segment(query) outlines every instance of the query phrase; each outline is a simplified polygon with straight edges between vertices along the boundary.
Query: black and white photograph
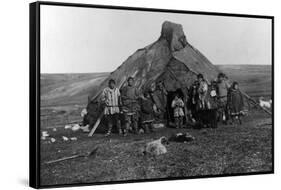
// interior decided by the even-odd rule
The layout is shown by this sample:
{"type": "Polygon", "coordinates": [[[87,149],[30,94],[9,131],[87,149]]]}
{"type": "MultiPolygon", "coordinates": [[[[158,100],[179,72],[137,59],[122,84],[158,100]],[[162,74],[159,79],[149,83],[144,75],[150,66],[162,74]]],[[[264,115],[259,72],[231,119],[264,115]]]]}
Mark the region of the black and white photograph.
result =
{"type": "Polygon", "coordinates": [[[273,17],[263,16],[212,13],[105,6],[85,6],[61,4],[42,3],[36,5],[39,11],[39,46],[36,52],[39,64],[38,83],[38,125],[30,130],[37,130],[38,145],[39,187],[46,187],[70,185],[118,183],[184,179],[273,173],[274,166],[273,159],[273,104],[274,98],[273,87],[273,17]]]}

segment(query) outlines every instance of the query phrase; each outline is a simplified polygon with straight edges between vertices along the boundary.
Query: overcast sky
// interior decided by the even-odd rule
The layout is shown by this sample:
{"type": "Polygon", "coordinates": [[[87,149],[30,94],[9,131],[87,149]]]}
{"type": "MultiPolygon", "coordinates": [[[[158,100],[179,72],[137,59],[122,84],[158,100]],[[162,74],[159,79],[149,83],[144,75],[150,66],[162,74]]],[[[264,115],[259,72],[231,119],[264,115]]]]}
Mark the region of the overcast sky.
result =
{"type": "Polygon", "coordinates": [[[55,6],[41,5],[41,73],[62,73],[107,72],[115,70],[124,61],[139,48],[142,48],[152,43],[158,39],[160,35],[162,23],[166,20],[182,24],[187,39],[192,45],[198,49],[214,64],[258,64],[267,65],[271,64],[271,20],[265,19],[244,18],[185,14],[149,12],[87,8],[55,6]]]}

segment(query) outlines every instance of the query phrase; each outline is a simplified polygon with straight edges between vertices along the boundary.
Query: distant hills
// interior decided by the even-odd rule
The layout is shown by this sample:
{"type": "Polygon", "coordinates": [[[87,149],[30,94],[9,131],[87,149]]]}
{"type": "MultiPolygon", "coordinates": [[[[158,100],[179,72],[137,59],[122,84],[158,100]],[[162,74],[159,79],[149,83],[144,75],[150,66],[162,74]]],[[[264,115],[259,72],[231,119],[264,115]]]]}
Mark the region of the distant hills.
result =
{"type": "Polygon", "coordinates": [[[107,77],[109,73],[86,73],[80,74],[41,74],[41,104],[44,106],[56,105],[77,104],[87,104],[87,98],[92,89],[97,88],[103,80],[107,77]]]}
{"type": "Polygon", "coordinates": [[[271,65],[222,65],[216,66],[222,71],[226,73],[232,81],[236,81],[240,84],[240,88],[244,91],[249,95],[257,98],[261,96],[265,97],[266,98],[271,98],[272,92],[272,69],[271,65]]]}
{"type": "MultiPolygon", "coordinates": [[[[87,98],[90,92],[94,89],[99,88],[99,86],[102,82],[110,73],[78,73],[76,74],[41,74],[41,106],[48,106],[67,105],[72,104],[87,105],[87,98]]],[[[262,96],[266,97],[270,97],[272,92],[271,77],[271,66],[269,65],[217,65],[218,69],[226,73],[232,81],[237,81],[240,83],[241,89],[247,93],[251,96],[256,97],[262,96]]]]}

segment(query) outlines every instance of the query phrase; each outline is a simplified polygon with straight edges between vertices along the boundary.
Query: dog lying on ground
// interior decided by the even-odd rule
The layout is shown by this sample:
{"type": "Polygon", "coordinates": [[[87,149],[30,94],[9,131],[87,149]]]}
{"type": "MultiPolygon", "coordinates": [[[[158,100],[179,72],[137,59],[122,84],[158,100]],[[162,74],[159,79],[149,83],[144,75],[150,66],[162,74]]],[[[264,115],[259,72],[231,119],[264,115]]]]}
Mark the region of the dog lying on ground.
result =
{"type": "Polygon", "coordinates": [[[163,137],[160,138],[156,140],[150,142],[146,144],[142,152],[145,155],[154,155],[156,156],[167,153],[167,150],[165,146],[163,145],[167,145],[169,144],[167,138],[163,136],[163,137]]]}
{"type": "Polygon", "coordinates": [[[260,97],[259,100],[259,105],[264,108],[270,109],[272,105],[272,100],[265,101],[263,97],[260,97]]]}

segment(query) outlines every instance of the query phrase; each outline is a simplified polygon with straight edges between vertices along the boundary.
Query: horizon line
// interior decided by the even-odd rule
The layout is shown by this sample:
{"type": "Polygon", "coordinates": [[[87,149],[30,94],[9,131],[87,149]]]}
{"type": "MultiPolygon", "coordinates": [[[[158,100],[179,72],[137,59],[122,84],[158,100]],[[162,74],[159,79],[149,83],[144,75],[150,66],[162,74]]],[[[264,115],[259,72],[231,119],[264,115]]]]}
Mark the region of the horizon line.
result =
{"type": "MultiPolygon", "coordinates": [[[[44,73],[40,72],[40,74],[91,74],[95,73],[96,74],[100,74],[104,73],[104,74],[113,72],[114,71],[115,71],[114,69],[113,71],[107,71],[91,72],[59,72],[55,73],[57,72],[49,73],[48,72],[44,73]]],[[[215,66],[272,66],[272,64],[212,64],[215,66]]]]}

